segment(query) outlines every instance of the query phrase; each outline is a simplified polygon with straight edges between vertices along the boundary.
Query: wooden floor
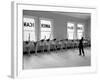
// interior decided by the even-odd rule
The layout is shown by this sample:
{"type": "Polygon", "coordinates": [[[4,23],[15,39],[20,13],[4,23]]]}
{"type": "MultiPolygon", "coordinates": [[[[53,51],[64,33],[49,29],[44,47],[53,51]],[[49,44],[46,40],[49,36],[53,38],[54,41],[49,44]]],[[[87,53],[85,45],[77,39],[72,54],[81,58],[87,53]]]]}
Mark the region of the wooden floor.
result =
{"type": "Polygon", "coordinates": [[[79,56],[78,53],[79,55],[79,50],[77,49],[72,49],[68,50],[64,51],[66,50],[62,51],[58,51],[57,53],[55,52],[51,52],[50,54],[46,53],[42,54],[38,53],[38,55],[36,56],[32,54],[31,56],[25,55],[23,57],[23,69],[29,69],[44,68],[49,68],[64,67],[77,67],[86,66],[90,66],[91,64],[91,49],[90,48],[86,48],[84,49],[85,53],[85,56],[79,56]]]}

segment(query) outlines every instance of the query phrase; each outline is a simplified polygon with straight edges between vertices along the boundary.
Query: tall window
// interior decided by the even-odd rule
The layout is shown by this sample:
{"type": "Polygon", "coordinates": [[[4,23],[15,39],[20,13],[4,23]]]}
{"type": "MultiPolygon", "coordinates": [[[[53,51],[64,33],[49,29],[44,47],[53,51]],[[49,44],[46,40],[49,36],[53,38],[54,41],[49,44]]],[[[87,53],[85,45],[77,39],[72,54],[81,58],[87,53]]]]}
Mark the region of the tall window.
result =
{"type": "Polygon", "coordinates": [[[74,39],[74,24],[72,23],[67,23],[67,31],[68,39],[70,40],[74,39]]]}
{"type": "Polygon", "coordinates": [[[24,41],[35,41],[36,40],[35,35],[35,19],[33,18],[24,17],[23,21],[24,19],[23,27],[24,25],[24,41]]]}
{"type": "Polygon", "coordinates": [[[77,38],[80,39],[81,39],[82,35],[83,37],[84,25],[81,24],[77,24],[77,38]]]}
{"type": "Polygon", "coordinates": [[[41,30],[40,35],[40,39],[52,39],[52,25],[50,20],[46,20],[42,19],[41,21],[40,19],[40,32],[41,30]]]}

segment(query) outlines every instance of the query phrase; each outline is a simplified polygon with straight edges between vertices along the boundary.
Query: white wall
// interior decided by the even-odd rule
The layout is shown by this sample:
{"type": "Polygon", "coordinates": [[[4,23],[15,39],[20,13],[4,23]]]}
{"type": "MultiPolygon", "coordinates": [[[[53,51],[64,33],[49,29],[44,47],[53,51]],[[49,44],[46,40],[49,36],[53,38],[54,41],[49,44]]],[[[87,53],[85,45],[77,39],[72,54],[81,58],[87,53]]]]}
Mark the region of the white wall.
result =
{"type": "MultiPolygon", "coordinates": [[[[61,76],[57,76],[53,77],[55,76],[45,77],[47,76],[39,78],[25,79],[26,80],[100,80],[100,76],[99,78],[100,72],[100,50],[99,52],[100,46],[99,46],[100,44],[100,40],[99,42],[100,38],[100,0],[27,0],[29,1],[33,1],[30,3],[37,4],[44,4],[48,5],[46,4],[62,5],[65,6],[63,5],[68,5],[68,4],[72,5],[87,6],[94,6],[98,7],[98,18],[97,16],[98,22],[98,26],[93,27],[92,36],[93,34],[93,40],[94,44],[93,42],[95,49],[95,53],[93,54],[97,53],[98,59],[97,58],[98,62],[97,60],[98,66],[97,73],[91,73],[81,74],[65,75],[61,76]]],[[[13,80],[8,76],[10,76],[10,72],[11,68],[10,70],[11,60],[10,62],[11,58],[11,10],[10,12],[11,8],[11,0],[1,0],[0,3],[0,23],[1,21],[0,26],[0,80],[13,80]]]]}

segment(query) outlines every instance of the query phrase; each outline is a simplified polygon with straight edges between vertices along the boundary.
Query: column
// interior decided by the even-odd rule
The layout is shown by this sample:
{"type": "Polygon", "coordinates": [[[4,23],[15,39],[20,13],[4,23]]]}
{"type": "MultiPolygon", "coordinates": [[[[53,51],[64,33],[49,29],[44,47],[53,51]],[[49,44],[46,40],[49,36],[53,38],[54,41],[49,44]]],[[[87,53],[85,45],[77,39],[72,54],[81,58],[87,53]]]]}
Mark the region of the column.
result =
{"type": "Polygon", "coordinates": [[[78,39],[77,38],[77,23],[74,23],[74,40],[78,39]]]}
{"type": "Polygon", "coordinates": [[[36,19],[35,29],[36,33],[36,41],[39,41],[40,39],[40,21],[38,16],[36,19]]]}

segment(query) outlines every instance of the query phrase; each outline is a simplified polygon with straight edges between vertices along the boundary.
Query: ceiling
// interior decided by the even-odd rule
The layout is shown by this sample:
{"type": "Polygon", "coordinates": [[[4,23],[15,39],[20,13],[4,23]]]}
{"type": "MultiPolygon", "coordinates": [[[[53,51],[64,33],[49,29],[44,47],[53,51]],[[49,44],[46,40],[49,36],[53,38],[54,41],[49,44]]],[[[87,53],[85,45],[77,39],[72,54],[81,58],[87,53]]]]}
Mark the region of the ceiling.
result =
{"type": "Polygon", "coordinates": [[[69,12],[54,12],[52,13],[60,14],[73,17],[83,19],[89,19],[90,17],[90,13],[81,13],[69,12]]]}
{"type": "Polygon", "coordinates": [[[74,12],[64,12],[52,11],[33,11],[36,12],[48,12],[57,14],[64,15],[77,18],[81,19],[85,19],[86,21],[86,19],[90,19],[91,15],[90,13],[86,13],[74,12]]]}

